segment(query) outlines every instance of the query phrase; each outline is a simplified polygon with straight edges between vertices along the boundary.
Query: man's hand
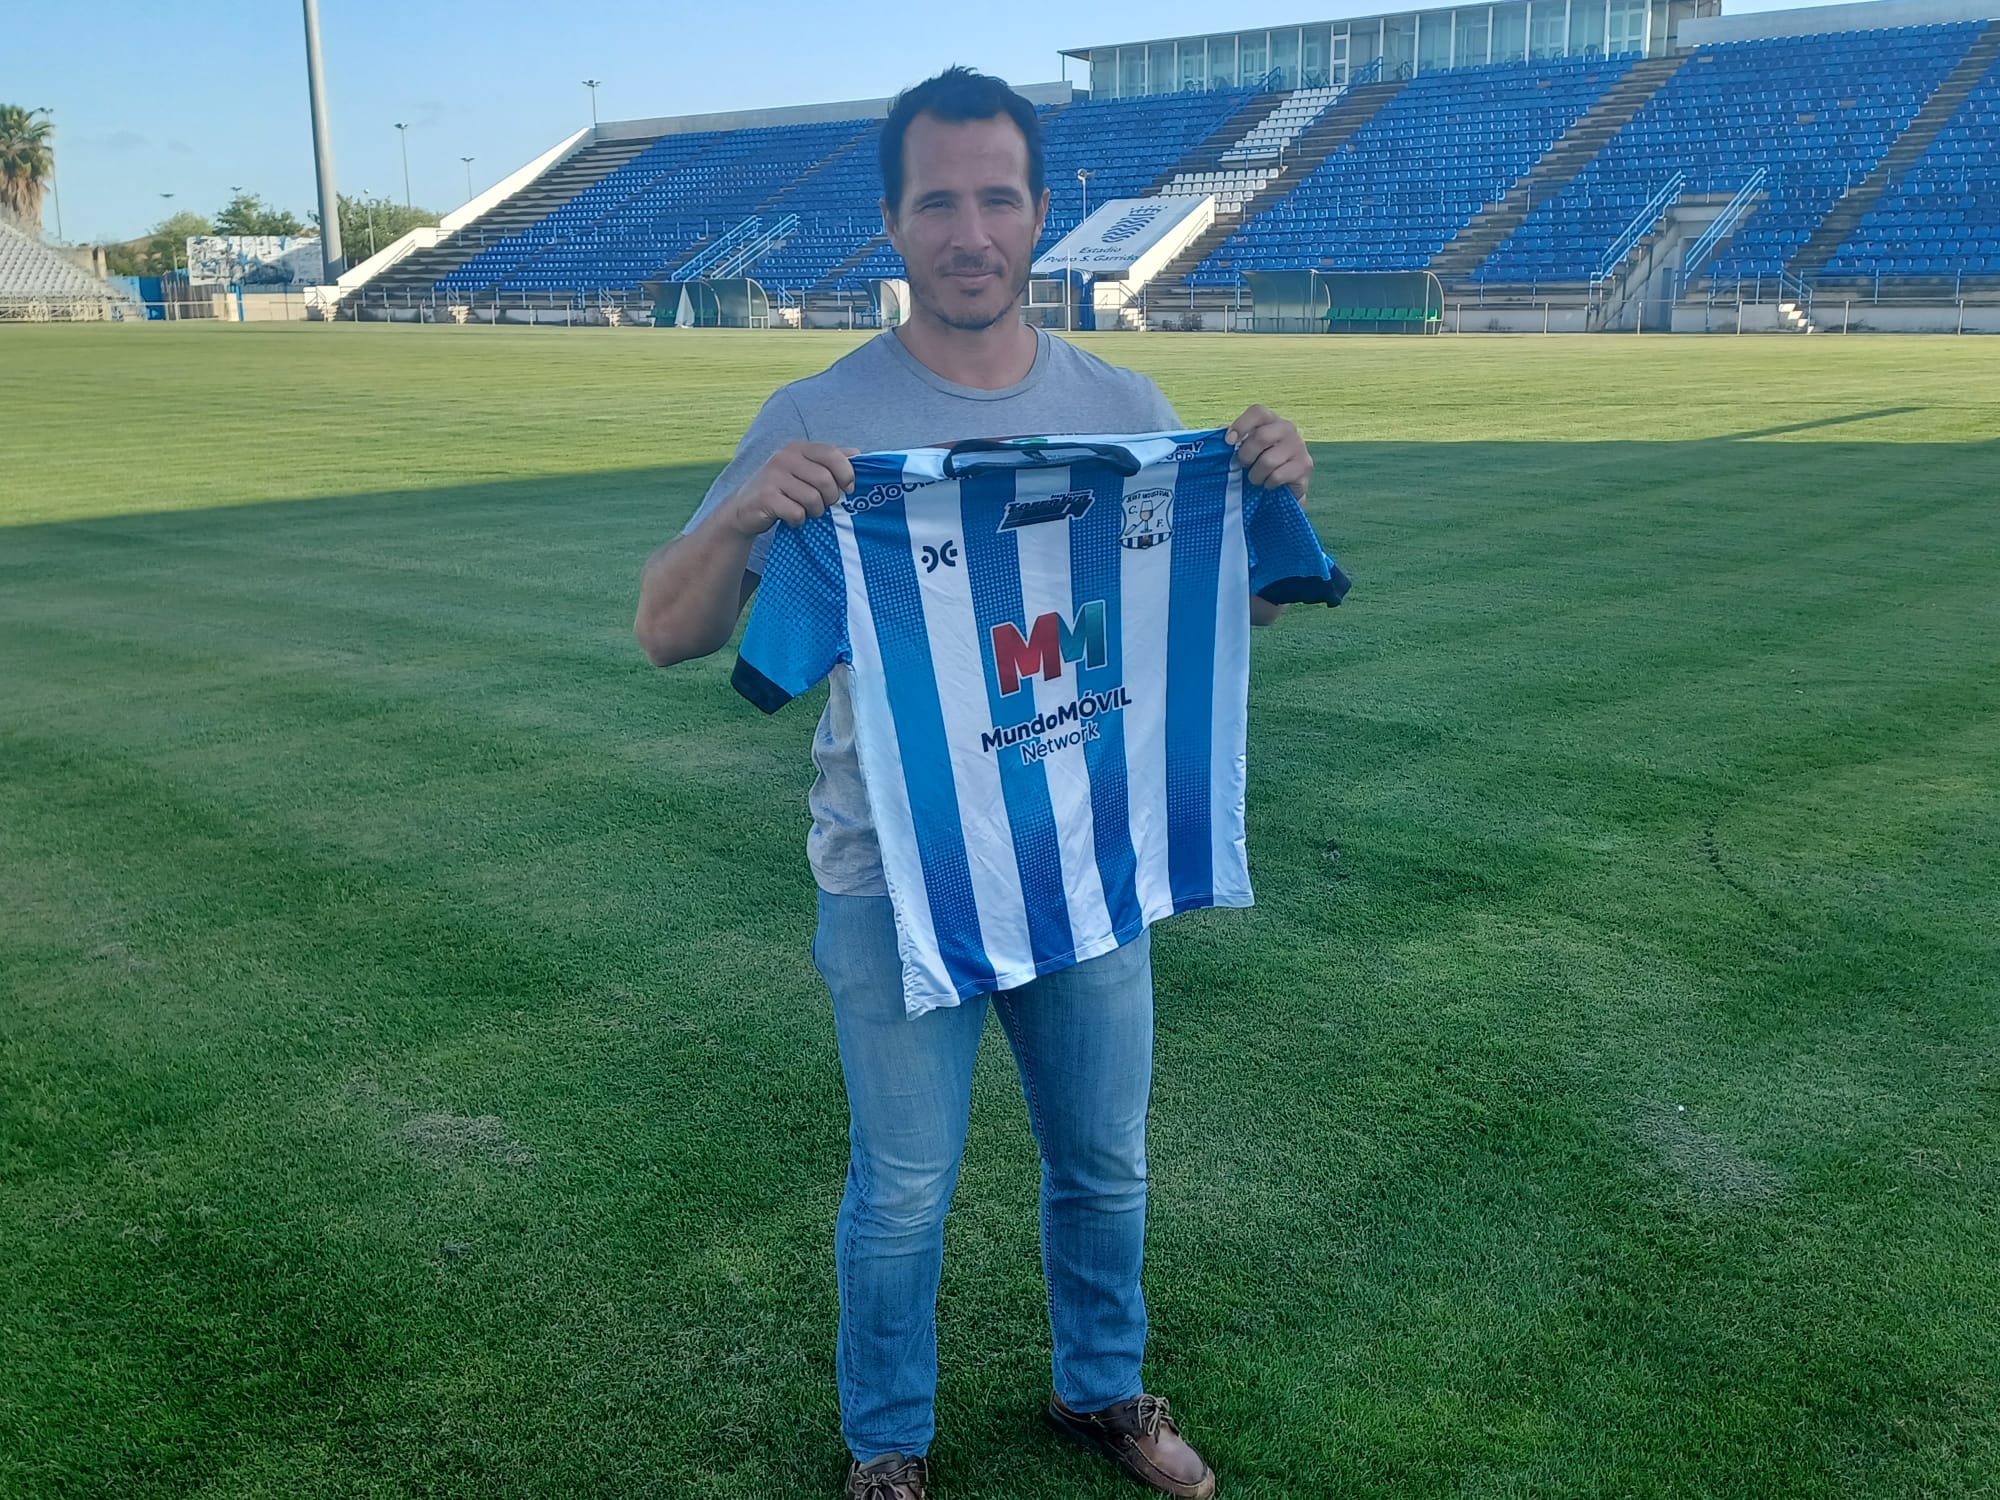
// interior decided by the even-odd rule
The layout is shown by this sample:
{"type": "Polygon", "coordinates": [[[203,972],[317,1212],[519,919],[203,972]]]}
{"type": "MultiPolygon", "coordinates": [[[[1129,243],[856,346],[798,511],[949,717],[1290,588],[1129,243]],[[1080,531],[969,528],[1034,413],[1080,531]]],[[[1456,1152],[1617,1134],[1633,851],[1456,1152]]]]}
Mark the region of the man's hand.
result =
{"type": "Polygon", "coordinates": [[[1246,468],[1248,483],[1264,489],[1289,488],[1300,501],[1304,501],[1313,471],[1313,460],[1295,425],[1260,405],[1253,405],[1231,424],[1226,435],[1229,442],[1237,447],[1237,462],[1246,468]]]}
{"type": "Polygon", "coordinates": [[[777,521],[795,527],[820,515],[854,489],[855,477],[850,459],[861,450],[834,447],[825,443],[794,442],[777,451],[714,515],[717,521],[745,538],[755,538],[777,521]]]}
{"type": "Polygon", "coordinates": [[[861,450],[797,441],[779,450],[697,528],[657,551],[644,568],[634,632],[649,660],[659,667],[711,653],[726,643],[757,582],[746,570],[755,539],[777,521],[796,527],[822,514],[855,486],[851,458],[861,450]]]}

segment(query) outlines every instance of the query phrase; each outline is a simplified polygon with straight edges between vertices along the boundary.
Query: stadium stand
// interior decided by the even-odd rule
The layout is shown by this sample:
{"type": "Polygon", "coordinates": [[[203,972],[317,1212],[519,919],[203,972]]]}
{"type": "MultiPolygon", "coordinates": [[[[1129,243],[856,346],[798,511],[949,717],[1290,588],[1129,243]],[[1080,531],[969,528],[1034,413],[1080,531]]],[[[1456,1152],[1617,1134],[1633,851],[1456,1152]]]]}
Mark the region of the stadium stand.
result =
{"type": "Polygon", "coordinates": [[[1980,27],[1954,24],[1844,35],[1835,46],[1824,36],[1722,44],[1697,51],[1557,196],[1536,206],[1517,229],[1472,275],[1486,283],[1588,282],[1614,242],[1675,172],[1685,174],[1687,192],[1734,194],[1760,165],[1768,173],[1764,203],[1713,259],[1712,278],[1776,276],[1850,186],[1864,178],[1962,56],[1980,27]]]}
{"type": "Polygon", "coordinates": [[[851,120],[723,132],[667,135],[538,221],[483,250],[436,282],[438,291],[568,292],[574,289],[636,290],[640,280],[671,268],[760,208],[776,201],[827,160],[854,146],[869,127],[867,121],[851,120]]]}
{"type": "Polygon", "coordinates": [[[2000,277],[2000,86],[2000,24],[1990,27],[1968,55],[1968,62],[1984,62],[1976,82],[1919,156],[1842,242],[1820,270],[1831,277],[2000,277]]]}
{"type": "Polygon", "coordinates": [[[143,310],[100,278],[87,272],[28,228],[8,216],[0,218],[0,321],[101,321],[121,317],[143,318],[143,310]]]}
{"type": "Polygon", "coordinates": [[[1632,58],[1584,58],[1428,72],[1412,81],[1291,192],[1237,231],[1186,279],[1193,286],[1235,286],[1245,270],[1287,269],[1380,270],[1422,268],[1489,203],[1499,200],[1631,66],[1632,58]]]}
{"type": "Polygon", "coordinates": [[[1463,280],[1515,231],[1535,205],[1553,198],[1608,142],[1684,63],[1681,55],[1638,60],[1503,197],[1476,216],[1431,263],[1429,268],[1443,280],[1463,280]]]}
{"type": "MultiPolygon", "coordinates": [[[[1162,193],[1214,194],[1216,220],[1148,285],[1148,295],[1186,308],[1231,306],[1248,270],[1429,270],[1444,280],[1506,297],[1588,287],[1614,245],[1649,244],[1641,212],[1678,175],[1686,227],[1765,173],[1703,249],[1712,286],[1740,277],[2000,277],[2000,23],[1975,20],[1788,36],[1757,34],[1649,55],[1546,57],[1380,79],[1366,61],[1348,86],[1265,92],[1243,87],[1040,104],[1052,201],[1041,253],[1079,222],[1086,192],[1091,203],[1162,193]]],[[[792,123],[702,118],[652,134],[601,130],[529,185],[428,249],[418,249],[366,283],[369,293],[416,303],[506,301],[523,309],[643,300],[640,283],[697,275],[748,274],[781,303],[848,297],[903,270],[878,221],[880,104],[802,108],[792,123]]],[[[1659,231],[1675,208],[1670,193],[1651,207],[1659,231]]],[[[1891,6],[1862,6],[1872,21],[1891,6]]]]}

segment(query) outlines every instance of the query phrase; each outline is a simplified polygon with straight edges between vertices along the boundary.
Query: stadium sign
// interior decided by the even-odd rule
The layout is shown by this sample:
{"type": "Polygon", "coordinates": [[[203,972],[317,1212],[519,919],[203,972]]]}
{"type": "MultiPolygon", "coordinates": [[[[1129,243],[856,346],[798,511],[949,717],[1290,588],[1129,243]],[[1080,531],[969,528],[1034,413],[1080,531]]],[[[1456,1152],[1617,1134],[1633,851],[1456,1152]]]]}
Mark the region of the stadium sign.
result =
{"type": "Polygon", "coordinates": [[[1213,220],[1215,199],[1206,195],[1178,195],[1138,199],[1116,199],[1095,209],[1088,218],[1034,262],[1034,274],[1059,275],[1071,270],[1109,279],[1125,279],[1162,264],[1213,220]]]}
{"type": "Polygon", "coordinates": [[[319,284],[325,280],[321,242],[317,237],[192,235],[186,240],[186,261],[190,285],[295,287],[319,284]]]}

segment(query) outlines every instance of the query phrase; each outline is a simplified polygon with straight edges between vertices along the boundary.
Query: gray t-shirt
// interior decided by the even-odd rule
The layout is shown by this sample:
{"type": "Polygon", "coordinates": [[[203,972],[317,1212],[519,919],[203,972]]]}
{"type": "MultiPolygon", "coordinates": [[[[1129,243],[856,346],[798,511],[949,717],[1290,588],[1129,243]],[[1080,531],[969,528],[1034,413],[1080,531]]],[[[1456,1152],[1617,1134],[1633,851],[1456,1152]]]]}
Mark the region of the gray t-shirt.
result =
{"type": "MultiPolygon", "coordinates": [[[[1005,389],[987,390],[951,384],[912,356],[893,332],[883,333],[819,374],[787,385],[768,399],[688,525],[690,531],[750,479],[777,450],[795,441],[821,442],[865,452],[897,451],[976,438],[1073,433],[1131,433],[1178,430],[1182,423],[1154,383],[1145,375],[1116,367],[1038,329],[1035,363],[1022,381],[1005,389]]],[[[818,775],[809,801],[814,818],[807,855],[819,886],[834,895],[886,895],[876,835],[857,759],[846,666],[831,673],[829,699],[812,747],[818,775]]],[[[775,528],[752,545],[749,571],[761,574],[775,528]]]]}

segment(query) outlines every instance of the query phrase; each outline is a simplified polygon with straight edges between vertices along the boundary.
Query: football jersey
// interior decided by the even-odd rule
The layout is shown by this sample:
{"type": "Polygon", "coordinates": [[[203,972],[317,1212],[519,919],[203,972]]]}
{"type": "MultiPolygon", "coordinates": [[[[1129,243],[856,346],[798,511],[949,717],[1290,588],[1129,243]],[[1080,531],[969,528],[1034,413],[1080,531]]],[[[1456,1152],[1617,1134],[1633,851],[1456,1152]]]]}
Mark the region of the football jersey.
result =
{"type": "Polygon", "coordinates": [[[840,662],[849,666],[857,749],[897,923],[906,1007],[912,1014],[1021,984],[1123,945],[1164,915],[1195,908],[1251,904],[1243,824],[1250,598],[1336,604],[1348,588],[1291,493],[1249,487],[1221,430],[1128,436],[998,440],[854,458],[855,488],[824,515],[775,537],[732,679],[738,691],[768,713],[809,689],[840,662]]]}

